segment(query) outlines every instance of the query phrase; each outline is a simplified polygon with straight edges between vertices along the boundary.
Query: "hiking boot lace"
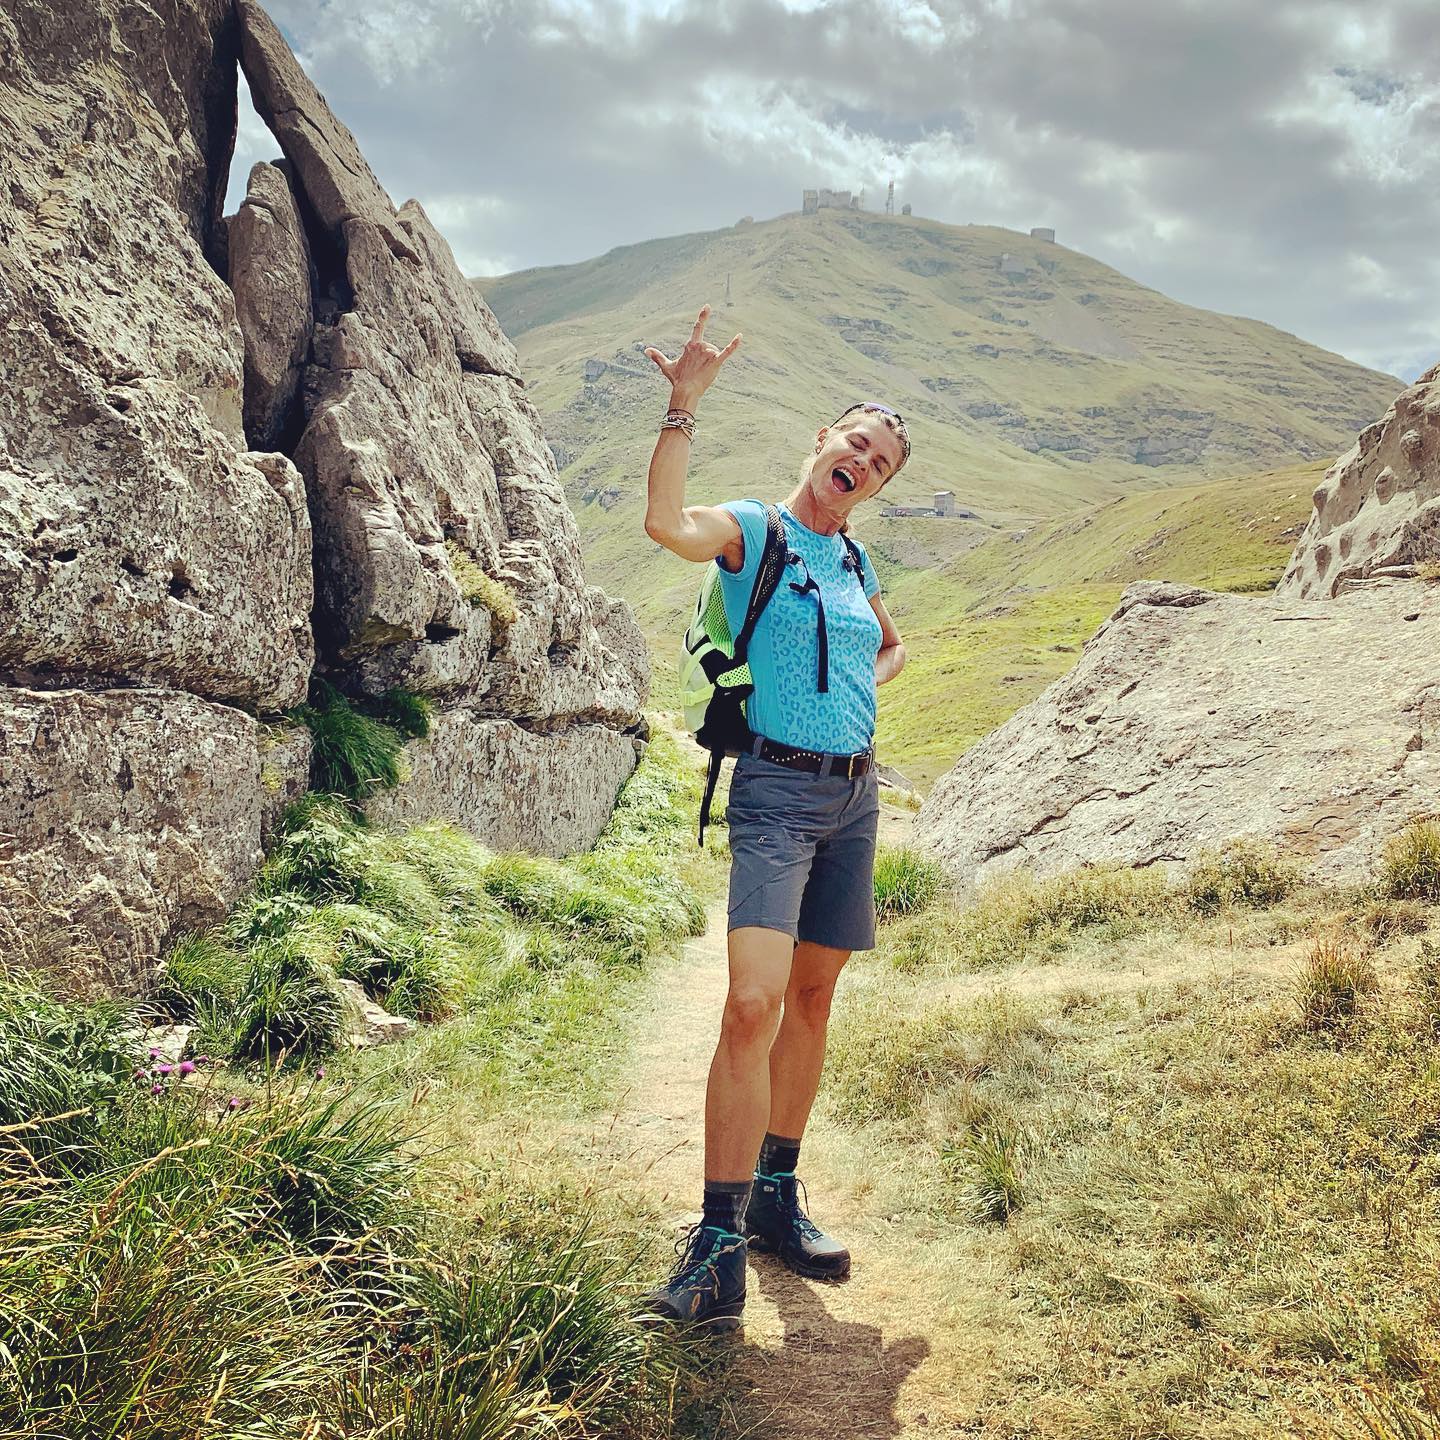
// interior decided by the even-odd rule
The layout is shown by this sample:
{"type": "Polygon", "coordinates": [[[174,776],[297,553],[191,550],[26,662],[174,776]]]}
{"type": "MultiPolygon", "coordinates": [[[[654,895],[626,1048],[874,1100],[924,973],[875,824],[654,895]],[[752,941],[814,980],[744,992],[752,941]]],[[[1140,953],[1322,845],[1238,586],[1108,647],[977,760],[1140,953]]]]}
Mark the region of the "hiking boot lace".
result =
{"type": "Polygon", "coordinates": [[[668,1283],[673,1284],[692,1274],[695,1281],[707,1271],[713,1272],[715,1268],[715,1257],[718,1246],[718,1231],[716,1241],[712,1241],[708,1250],[703,1255],[699,1253],[701,1233],[706,1227],[702,1221],[690,1226],[676,1241],[675,1248],[678,1258],[670,1274],[668,1283]]]}
{"type": "Polygon", "coordinates": [[[809,1218],[801,1204],[800,1195],[804,1196],[804,1205],[808,1208],[808,1195],[803,1182],[795,1175],[781,1180],[778,1187],[778,1208],[806,1239],[813,1242],[824,1238],[823,1233],[809,1218]]]}

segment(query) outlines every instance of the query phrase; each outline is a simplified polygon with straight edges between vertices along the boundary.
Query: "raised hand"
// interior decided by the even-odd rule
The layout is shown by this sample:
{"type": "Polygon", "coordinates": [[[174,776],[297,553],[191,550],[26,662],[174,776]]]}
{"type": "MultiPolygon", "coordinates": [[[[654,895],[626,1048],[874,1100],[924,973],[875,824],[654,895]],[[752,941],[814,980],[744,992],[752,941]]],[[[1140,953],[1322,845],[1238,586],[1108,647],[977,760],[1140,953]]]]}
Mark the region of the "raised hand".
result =
{"type": "Polygon", "coordinates": [[[712,311],[707,303],[700,311],[689,339],[679,354],[672,360],[655,347],[647,347],[644,352],[671,384],[672,389],[671,404],[689,410],[715,379],[721,365],[739,348],[742,336],[738,334],[721,350],[703,339],[704,329],[712,311]]]}

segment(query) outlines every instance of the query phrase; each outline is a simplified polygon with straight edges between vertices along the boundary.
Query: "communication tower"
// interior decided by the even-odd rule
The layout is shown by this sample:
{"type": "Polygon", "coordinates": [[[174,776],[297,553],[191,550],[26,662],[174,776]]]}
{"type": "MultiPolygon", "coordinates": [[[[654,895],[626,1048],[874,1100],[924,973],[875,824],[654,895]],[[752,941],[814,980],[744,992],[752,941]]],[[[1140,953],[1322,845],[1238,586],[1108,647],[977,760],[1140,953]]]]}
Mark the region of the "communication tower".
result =
{"type": "Polygon", "coordinates": [[[888,216],[893,216],[895,212],[894,207],[895,183],[893,177],[889,182],[887,193],[885,212],[888,216]]]}

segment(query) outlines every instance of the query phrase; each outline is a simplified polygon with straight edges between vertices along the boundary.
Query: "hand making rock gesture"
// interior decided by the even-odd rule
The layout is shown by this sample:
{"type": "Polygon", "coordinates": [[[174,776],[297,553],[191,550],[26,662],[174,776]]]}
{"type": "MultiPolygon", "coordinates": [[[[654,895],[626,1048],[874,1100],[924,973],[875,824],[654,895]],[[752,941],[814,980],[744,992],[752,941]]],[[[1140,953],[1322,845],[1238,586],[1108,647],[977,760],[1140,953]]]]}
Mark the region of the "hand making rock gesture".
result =
{"type": "Polygon", "coordinates": [[[703,339],[703,333],[711,312],[708,303],[700,311],[689,339],[677,357],[672,360],[655,347],[646,347],[644,353],[670,382],[672,387],[671,405],[693,412],[694,404],[715,379],[720,367],[739,347],[742,338],[739,333],[721,350],[703,339]]]}

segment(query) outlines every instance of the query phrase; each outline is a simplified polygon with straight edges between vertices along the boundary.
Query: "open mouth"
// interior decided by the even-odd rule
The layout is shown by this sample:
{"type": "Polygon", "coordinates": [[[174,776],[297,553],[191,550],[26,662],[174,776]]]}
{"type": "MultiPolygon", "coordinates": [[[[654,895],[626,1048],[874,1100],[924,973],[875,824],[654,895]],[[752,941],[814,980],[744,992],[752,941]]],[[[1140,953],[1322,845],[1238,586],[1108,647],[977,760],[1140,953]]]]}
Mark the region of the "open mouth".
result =
{"type": "Polygon", "coordinates": [[[850,493],[854,491],[857,483],[853,475],[844,467],[840,466],[835,468],[832,472],[832,483],[840,493],[850,493]]]}

